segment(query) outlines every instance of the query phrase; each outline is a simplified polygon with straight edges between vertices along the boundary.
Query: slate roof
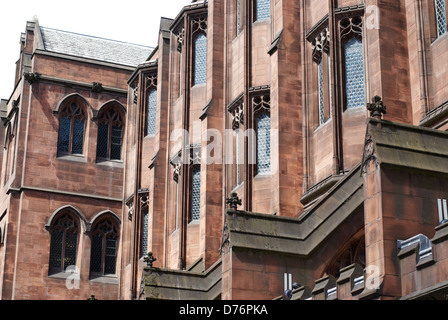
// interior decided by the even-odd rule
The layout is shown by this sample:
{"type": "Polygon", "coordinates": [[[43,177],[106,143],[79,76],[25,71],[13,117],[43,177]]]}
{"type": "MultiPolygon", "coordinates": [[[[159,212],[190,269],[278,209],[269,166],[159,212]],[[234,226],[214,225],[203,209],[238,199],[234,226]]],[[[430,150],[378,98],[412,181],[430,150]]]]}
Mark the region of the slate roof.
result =
{"type": "Polygon", "coordinates": [[[59,30],[44,27],[40,27],[44,48],[46,51],[64,54],[84,58],[130,66],[135,66],[146,61],[154,48],[145,46],[95,37],[59,30]]]}

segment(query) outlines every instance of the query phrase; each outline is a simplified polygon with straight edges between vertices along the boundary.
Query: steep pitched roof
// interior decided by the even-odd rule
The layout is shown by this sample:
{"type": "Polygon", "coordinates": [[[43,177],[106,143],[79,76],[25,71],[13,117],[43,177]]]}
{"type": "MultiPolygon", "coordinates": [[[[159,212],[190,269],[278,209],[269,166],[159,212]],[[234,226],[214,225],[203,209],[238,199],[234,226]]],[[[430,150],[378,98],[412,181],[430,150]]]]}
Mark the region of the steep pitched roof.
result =
{"type": "Polygon", "coordinates": [[[130,66],[136,66],[141,63],[146,61],[153,49],[151,47],[128,43],[90,36],[53,29],[44,27],[40,27],[44,49],[46,51],[64,54],[84,58],[130,66]]]}

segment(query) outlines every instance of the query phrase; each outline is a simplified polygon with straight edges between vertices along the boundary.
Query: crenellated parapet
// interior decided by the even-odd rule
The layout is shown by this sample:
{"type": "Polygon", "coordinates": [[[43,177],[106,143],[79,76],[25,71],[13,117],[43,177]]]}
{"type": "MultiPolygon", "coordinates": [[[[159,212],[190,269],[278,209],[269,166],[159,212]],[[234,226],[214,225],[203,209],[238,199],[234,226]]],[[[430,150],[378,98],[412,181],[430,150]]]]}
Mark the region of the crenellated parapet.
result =
{"type": "Polygon", "coordinates": [[[401,278],[402,300],[426,300],[430,299],[445,300],[448,298],[448,277],[446,273],[439,271],[448,269],[448,222],[444,221],[436,227],[434,236],[430,239],[426,236],[421,234],[404,241],[398,241],[397,245],[398,249],[398,256],[400,264],[401,278]]]}
{"type": "Polygon", "coordinates": [[[282,295],[278,300],[359,300],[364,298],[363,294],[365,287],[365,280],[368,276],[363,268],[358,264],[354,264],[340,270],[339,275],[337,278],[331,275],[328,275],[315,281],[315,285],[313,289],[307,286],[302,286],[282,295]]]}

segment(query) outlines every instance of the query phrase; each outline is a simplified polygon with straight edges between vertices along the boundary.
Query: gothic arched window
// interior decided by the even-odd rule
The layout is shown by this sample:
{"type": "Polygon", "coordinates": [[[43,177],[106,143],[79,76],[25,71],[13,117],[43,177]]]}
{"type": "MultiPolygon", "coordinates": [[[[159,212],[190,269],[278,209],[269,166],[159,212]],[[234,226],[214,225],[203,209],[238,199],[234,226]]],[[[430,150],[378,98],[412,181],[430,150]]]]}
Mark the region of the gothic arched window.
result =
{"type": "Polygon", "coordinates": [[[205,33],[201,32],[196,35],[194,42],[194,85],[203,84],[206,82],[206,76],[207,54],[207,38],[205,33]]]}
{"type": "Polygon", "coordinates": [[[91,276],[113,275],[116,274],[116,268],[118,245],[119,232],[117,224],[108,216],[105,216],[94,224],[91,230],[91,253],[90,270],[91,276]]]}
{"type": "Polygon", "coordinates": [[[71,103],[63,106],[60,112],[59,123],[58,148],[58,155],[79,154],[83,154],[86,117],[84,108],[79,103],[71,103]]]}
{"type": "Polygon", "coordinates": [[[365,91],[364,59],[363,51],[362,30],[362,17],[345,18],[341,22],[341,37],[343,42],[344,52],[345,84],[345,95],[346,109],[349,109],[366,106],[365,91]]]}
{"type": "Polygon", "coordinates": [[[270,104],[270,94],[265,94],[256,97],[253,99],[254,109],[255,124],[257,139],[257,174],[271,174],[271,127],[270,104]]]}
{"type": "Polygon", "coordinates": [[[64,271],[70,266],[76,265],[77,245],[78,245],[79,223],[78,219],[70,212],[65,211],[51,224],[49,231],[51,236],[50,247],[49,270],[49,274],[52,274],[64,271]]]}
{"type": "Polygon", "coordinates": [[[124,126],[123,115],[119,112],[117,107],[111,106],[101,112],[98,118],[98,126],[97,149],[97,160],[121,160],[124,126]]]}

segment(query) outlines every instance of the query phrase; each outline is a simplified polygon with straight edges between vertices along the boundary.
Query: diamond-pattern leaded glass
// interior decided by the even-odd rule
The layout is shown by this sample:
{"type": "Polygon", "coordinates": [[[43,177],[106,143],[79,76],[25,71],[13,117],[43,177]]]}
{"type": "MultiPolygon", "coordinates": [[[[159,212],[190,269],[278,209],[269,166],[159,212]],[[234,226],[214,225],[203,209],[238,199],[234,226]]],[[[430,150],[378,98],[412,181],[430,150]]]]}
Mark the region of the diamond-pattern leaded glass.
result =
{"type": "Polygon", "coordinates": [[[270,116],[268,113],[264,112],[258,116],[257,121],[257,174],[266,174],[270,173],[271,162],[270,155],[270,128],[271,130],[270,116]]]}
{"type": "Polygon", "coordinates": [[[50,274],[63,271],[68,267],[76,264],[77,243],[79,230],[76,222],[72,215],[68,214],[64,214],[57,219],[52,225],[50,231],[51,234],[50,249],[49,270],[50,274]]]}
{"type": "Polygon", "coordinates": [[[324,103],[324,80],[323,67],[323,63],[322,59],[321,59],[318,65],[318,90],[319,98],[318,102],[319,112],[319,123],[320,125],[324,124],[325,120],[325,116],[324,112],[325,108],[324,103]]]}
{"type": "Polygon", "coordinates": [[[446,12],[445,1],[446,0],[435,0],[435,6],[436,16],[437,26],[438,38],[442,35],[447,32],[446,12]]]}
{"type": "Polygon", "coordinates": [[[72,154],[83,154],[84,131],[84,120],[82,119],[75,119],[74,121],[73,136],[72,150],[72,154]]]}
{"type": "Polygon", "coordinates": [[[77,242],[77,233],[71,232],[66,232],[65,250],[64,269],[67,269],[67,267],[76,265],[77,242]]]}
{"type": "Polygon", "coordinates": [[[102,249],[103,245],[102,241],[103,241],[102,237],[99,235],[92,237],[91,246],[91,262],[90,271],[94,273],[102,273],[102,249]]]}
{"type": "Polygon", "coordinates": [[[98,122],[97,151],[97,159],[116,160],[120,160],[121,158],[123,137],[123,120],[121,114],[113,107],[109,107],[104,111],[100,114],[98,122]]]}
{"type": "Polygon", "coordinates": [[[255,20],[269,19],[270,17],[270,0],[255,0],[256,4],[255,11],[256,18],[255,20]]]}
{"type": "Polygon", "coordinates": [[[147,209],[146,208],[143,212],[143,222],[142,241],[142,253],[145,257],[148,252],[148,232],[149,214],[147,209]]]}
{"type": "Polygon", "coordinates": [[[100,158],[107,158],[108,156],[108,149],[107,151],[109,136],[109,126],[105,123],[103,123],[98,126],[98,136],[97,153],[97,157],[100,158]]]}
{"type": "Polygon", "coordinates": [[[347,109],[365,106],[365,94],[364,71],[363,50],[362,41],[354,37],[345,44],[345,60],[346,82],[346,89],[347,109]]]}
{"type": "Polygon", "coordinates": [[[115,274],[116,262],[117,241],[116,239],[110,238],[106,240],[106,248],[105,261],[104,274],[115,274]]]}
{"type": "Polygon", "coordinates": [[[241,177],[240,176],[240,154],[240,133],[239,129],[237,130],[236,131],[236,184],[239,185],[241,177]]]}
{"type": "Polygon", "coordinates": [[[64,118],[60,118],[59,129],[58,151],[63,153],[67,153],[69,152],[70,142],[71,122],[71,121],[69,117],[62,117],[64,118]]]}
{"type": "Polygon", "coordinates": [[[116,126],[112,126],[112,135],[111,140],[112,138],[111,145],[111,151],[110,158],[114,160],[120,160],[121,158],[122,138],[122,127],[116,126]]]}
{"type": "Polygon", "coordinates": [[[156,121],[157,95],[157,91],[156,89],[152,89],[149,94],[148,97],[148,104],[147,125],[147,135],[150,136],[154,136],[156,132],[156,121]]]}
{"type": "Polygon", "coordinates": [[[54,230],[51,235],[51,241],[50,254],[49,265],[50,273],[53,273],[57,271],[61,271],[62,269],[62,260],[63,236],[63,232],[59,230],[54,230]]]}
{"type": "Polygon", "coordinates": [[[192,214],[191,212],[192,219],[193,221],[201,219],[200,218],[200,196],[201,174],[201,168],[198,166],[193,169],[192,176],[192,203],[191,208],[192,214]]]}
{"type": "Polygon", "coordinates": [[[202,84],[206,82],[206,75],[207,53],[207,36],[203,33],[199,33],[196,37],[195,41],[194,68],[194,85],[202,84]]]}

